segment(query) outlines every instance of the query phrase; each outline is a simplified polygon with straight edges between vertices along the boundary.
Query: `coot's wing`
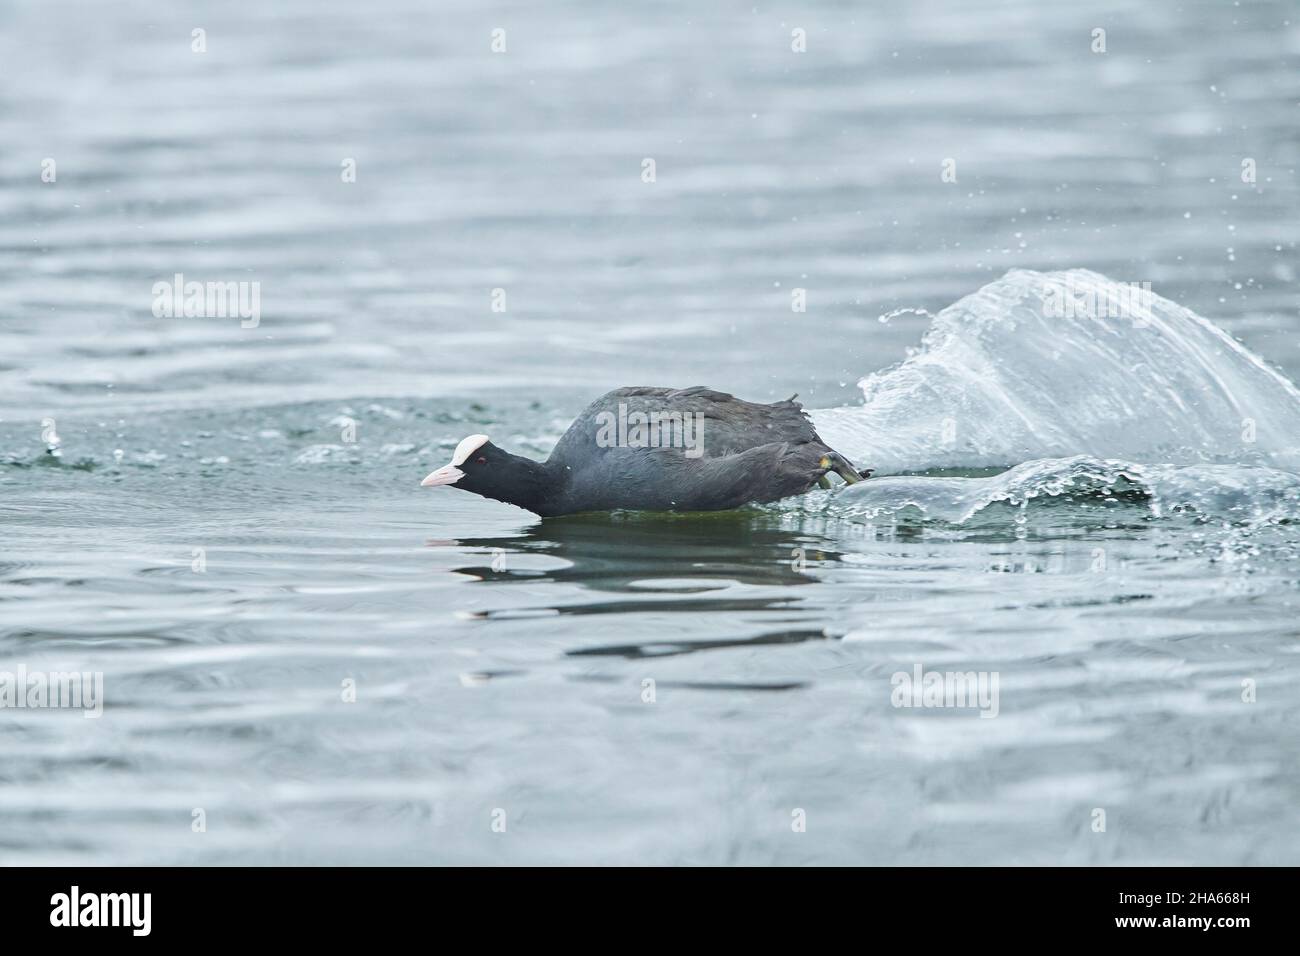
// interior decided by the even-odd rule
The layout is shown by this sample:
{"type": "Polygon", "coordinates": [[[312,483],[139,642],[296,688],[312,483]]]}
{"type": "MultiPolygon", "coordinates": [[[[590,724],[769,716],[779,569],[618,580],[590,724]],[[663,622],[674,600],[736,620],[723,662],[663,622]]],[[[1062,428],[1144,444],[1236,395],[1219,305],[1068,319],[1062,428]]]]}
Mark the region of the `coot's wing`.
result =
{"type": "Polygon", "coordinates": [[[700,386],[683,389],[630,387],[613,390],[595,401],[580,414],[552,451],[551,460],[566,463],[588,461],[613,446],[635,446],[647,450],[686,447],[695,459],[729,456],[772,443],[813,444],[825,449],[799,403],[790,400],[769,404],[753,403],[700,386]]]}
{"type": "Polygon", "coordinates": [[[582,469],[574,469],[557,513],[592,510],[706,511],[725,510],[753,502],[766,502],[807,492],[825,472],[825,448],[818,443],[774,442],[730,455],[707,458],[688,458],[682,449],[663,449],[652,452],[613,447],[582,469]]]}
{"type": "Polygon", "coordinates": [[[684,482],[690,490],[685,500],[675,506],[682,510],[725,510],[749,503],[774,501],[807,492],[827,470],[823,465],[825,449],[819,442],[772,442],[729,455],[706,459],[683,471],[684,482]]]}

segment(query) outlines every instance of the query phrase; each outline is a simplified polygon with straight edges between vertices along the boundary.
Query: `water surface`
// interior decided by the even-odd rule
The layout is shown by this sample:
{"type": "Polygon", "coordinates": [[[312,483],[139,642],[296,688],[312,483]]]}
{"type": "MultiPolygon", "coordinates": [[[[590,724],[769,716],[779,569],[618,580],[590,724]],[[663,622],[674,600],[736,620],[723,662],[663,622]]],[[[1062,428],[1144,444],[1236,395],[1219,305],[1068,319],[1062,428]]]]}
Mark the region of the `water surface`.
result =
{"type": "Polygon", "coordinates": [[[104,714],[0,709],[0,863],[1290,863],[1300,860],[1298,475],[1295,103],[1300,95],[1300,28],[1292,5],[928,2],[870,11],[830,1],[793,9],[667,2],[644,12],[598,4],[255,3],[176,5],[19,0],[0,19],[0,577],[0,669],[103,671],[104,714]],[[545,522],[510,507],[417,483],[470,432],[540,457],[590,399],[618,384],[702,385],[770,401],[798,392],[826,433],[885,476],[848,491],[717,516],[585,515],[545,522]],[[261,319],[153,317],[152,284],[174,276],[261,283],[261,319]],[[1084,282],[1152,283],[1160,313],[1051,322],[1039,307],[1047,284],[1069,274],[1084,282]],[[891,679],[914,668],[999,674],[999,712],[893,707],[891,679]],[[491,53],[492,29],[506,29],[507,53],[491,53]],[[791,52],[793,28],[807,30],[808,52],[791,52]],[[206,29],[207,53],[191,52],[192,29],[206,29]]]}

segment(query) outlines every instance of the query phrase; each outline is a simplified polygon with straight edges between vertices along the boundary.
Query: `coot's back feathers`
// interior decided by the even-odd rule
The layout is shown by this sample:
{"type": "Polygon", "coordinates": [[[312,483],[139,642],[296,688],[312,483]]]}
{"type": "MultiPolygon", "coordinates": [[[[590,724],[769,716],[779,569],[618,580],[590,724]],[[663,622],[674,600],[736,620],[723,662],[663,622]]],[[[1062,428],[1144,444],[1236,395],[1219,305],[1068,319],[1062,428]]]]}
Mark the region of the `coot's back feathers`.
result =
{"type": "Polygon", "coordinates": [[[770,404],[752,403],[701,385],[682,389],[635,386],[613,390],[590,404],[578,417],[553,449],[550,460],[565,459],[584,445],[596,446],[601,413],[619,414],[619,406],[623,405],[627,414],[665,412],[693,415],[701,423],[703,457],[711,458],[734,454],[773,442],[821,442],[800,403],[790,399],[770,404]]]}

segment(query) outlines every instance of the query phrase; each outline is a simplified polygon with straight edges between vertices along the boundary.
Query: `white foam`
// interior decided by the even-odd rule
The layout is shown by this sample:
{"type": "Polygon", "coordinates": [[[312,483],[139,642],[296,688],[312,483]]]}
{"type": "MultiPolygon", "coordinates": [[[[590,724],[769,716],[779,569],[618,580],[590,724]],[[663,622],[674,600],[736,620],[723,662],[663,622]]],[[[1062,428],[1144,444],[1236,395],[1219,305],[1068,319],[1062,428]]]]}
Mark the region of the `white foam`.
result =
{"type": "Polygon", "coordinates": [[[1033,501],[1080,495],[1111,499],[1116,490],[1130,489],[1140,492],[1153,516],[1160,517],[1182,508],[1227,520],[1260,523],[1293,518],[1300,508],[1300,475],[1268,467],[1227,465],[1152,465],[1076,456],[1070,458],[1028,461],[993,477],[954,477],[885,476],[843,488],[825,507],[840,517],[861,515],[871,519],[914,509],[931,518],[960,525],[995,503],[1023,505],[1033,501]]]}
{"type": "Polygon", "coordinates": [[[861,380],[865,405],[810,412],[821,438],[861,466],[876,468],[878,474],[938,467],[989,467],[1081,455],[1142,463],[1263,465],[1300,474],[1300,390],[1208,320],[1156,294],[1138,307],[1110,308],[1127,288],[1087,269],[1045,273],[1016,269],[938,313],[913,357],[861,380]],[[1061,316],[1051,303],[1061,286],[1091,294],[1099,306],[1061,316]]]}

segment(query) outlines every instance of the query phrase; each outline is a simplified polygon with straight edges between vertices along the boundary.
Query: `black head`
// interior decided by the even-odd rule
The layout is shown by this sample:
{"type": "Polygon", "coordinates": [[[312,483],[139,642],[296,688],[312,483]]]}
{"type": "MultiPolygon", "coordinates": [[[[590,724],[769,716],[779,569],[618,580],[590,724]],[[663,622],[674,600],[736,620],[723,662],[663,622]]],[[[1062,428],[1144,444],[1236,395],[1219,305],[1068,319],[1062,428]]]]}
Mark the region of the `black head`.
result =
{"type": "Polygon", "coordinates": [[[429,474],[420,484],[425,487],[448,485],[486,497],[532,509],[539,494],[545,493],[539,479],[540,464],[531,460],[510,454],[492,444],[487,436],[479,434],[467,437],[458,444],[450,463],[429,474]]]}

